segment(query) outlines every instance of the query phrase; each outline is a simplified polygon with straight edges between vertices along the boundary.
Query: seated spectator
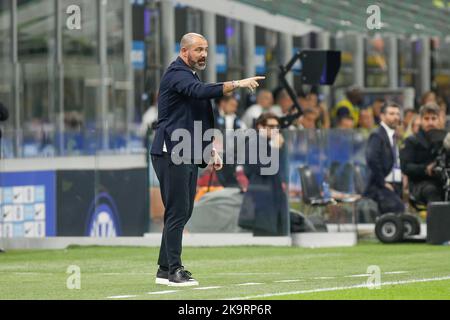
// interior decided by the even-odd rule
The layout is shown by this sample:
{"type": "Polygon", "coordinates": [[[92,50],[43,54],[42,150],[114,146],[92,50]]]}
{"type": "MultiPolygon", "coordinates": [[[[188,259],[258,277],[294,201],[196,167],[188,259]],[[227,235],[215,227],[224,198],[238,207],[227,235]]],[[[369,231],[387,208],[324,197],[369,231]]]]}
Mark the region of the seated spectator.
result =
{"type": "Polygon", "coordinates": [[[326,129],[330,128],[331,124],[330,116],[327,105],[323,102],[319,101],[318,95],[316,91],[312,90],[307,96],[308,102],[309,100],[309,105],[314,109],[318,111],[319,115],[316,121],[316,127],[322,129],[326,129]]]}
{"type": "Polygon", "coordinates": [[[415,114],[412,118],[408,125],[404,134],[403,139],[404,140],[410,136],[418,133],[420,129],[420,121],[421,119],[419,115],[417,114],[415,114]]]}
{"type": "Polygon", "coordinates": [[[353,129],[355,127],[355,123],[354,119],[350,114],[348,109],[344,108],[340,109],[337,114],[337,119],[336,128],[339,129],[345,130],[349,129],[353,129]]]}
{"type": "Polygon", "coordinates": [[[406,132],[406,130],[408,127],[414,116],[415,115],[417,115],[417,113],[414,109],[410,108],[404,110],[403,123],[403,128],[404,128],[406,132]]]}
{"type": "Polygon", "coordinates": [[[424,106],[422,105],[432,104],[436,104],[437,102],[437,97],[435,93],[436,92],[431,91],[427,91],[429,92],[424,93],[421,98],[421,105],[424,106]]]}
{"type": "Polygon", "coordinates": [[[368,137],[373,129],[376,127],[375,122],[375,121],[372,110],[373,109],[367,108],[360,110],[359,124],[358,126],[360,130],[365,137],[368,137]]]}
{"type": "Polygon", "coordinates": [[[348,110],[349,115],[354,119],[354,125],[358,124],[359,120],[359,110],[362,104],[363,100],[362,94],[359,88],[355,87],[351,87],[346,93],[346,98],[338,102],[335,108],[333,108],[331,115],[336,124],[339,116],[338,113],[343,109],[348,110]]]}
{"type": "Polygon", "coordinates": [[[311,105],[311,101],[307,96],[301,89],[298,93],[297,91],[297,101],[301,108],[303,110],[307,108],[309,108],[313,105],[311,105]]]}
{"type": "Polygon", "coordinates": [[[381,121],[380,117],[381,113],[381,109],[384,103],[385,102],[383,98],[376,98],[373,103],[372,102],[371,108],[373,112],[374,118],[376,124],[379,125],[381,121]]]}
{"type": "Polygon", "coordinates": [[[364,195],[377,203],[381,214],[390,213],[403,213],[405,209],[402,199],[402,176],[400,168],[399,149],[396,134],[396,129],[400,124],[400,107],[394,103],[390,102],[382,106],[381,115],[381,122],[380,127],[371,134],[368,141],[366,151],[366,160],[369,171],[369,177],[364,195]]]}
{"type": "Polygon", "coordinates": [[[268,90],[263,89],[258,91],[256,100],[256,104],[249,107],[244,114],[242,118],[243,123],[245,124],[247,128],[254,128],[254,124],[256,120],[262,113],[269,112],[273,105],[274,101],[272,93],[268,90]]]}
{"type": "Polygon", "coordinates": [[[217,99],[216,102],[215,114],[216,128],[220,130],[229,130],[246,129],[247,127],[245,123],[241,121],[237,114],[238,107],[238,103],[237,99],[233,96],[224,96],[217,99]]]}
{"type": "Polygon", "coordinates": [[[289,114],[292,107],[294,103],[285,88],[278,88],[274,93],[275,105],[271,108],[271,112],[277,116],[279,117],[283,117],[289,114]]]}
{"type": "MultiPolygon", "coordinates": [[[[238,108],[238,100],[233,96],[224,96],[216,100],[215,117],[215,127],[223,132],[225,136],[233,132],[228,132],[225,130],[231,130],[246,129],[246,125],[239,118],[236,113],[238,108]]],[[[228,164],[224,163],[222,170],[215,172],[218,180],[223,187],[238,187],[238,182],[236,178],[236,173],[239,167],[234,164],[228,164]]],[[[235,149],[227,150],[226,146],[219,136],[215,138],[214,145],[219,152],[223,152],[222,156],[224,160],[229,152],[234,153],[235,149]]]]}
{"type": "MultiPolygon", "coordinates": [[[[257,164],[253,164],[245,165],[244,170],[249,182],[248,188],[245,193],[239,217],[239,226],[253,230],[255,236],[269,236],[286,235],[288,231],[288,204],[287,200],[285,179],[282,167],[275,175],[266,175],[262,174],[260,169],[265,166],[258,159],[257,164]]],[[[281,158],[282,153],[280,151],[284,144],[284,140],[279,130],[280,123],[278,117],[272,113],[265,113],[258,118],[256,125],[258,132],[258,142],[259,146],[267,146],[269,155],[273,152],[280,152],[280,167],[283,162],[281,158]]]]}
{"type": "Polygon", "coordinates": [[[316,122],[319,117],[319,112],[314,109],[310,107],[309,107],[303,110],[303,112],[302,116],[299,117],[295,126],[292,126],[292,129],[316,129],[316,122]]]}

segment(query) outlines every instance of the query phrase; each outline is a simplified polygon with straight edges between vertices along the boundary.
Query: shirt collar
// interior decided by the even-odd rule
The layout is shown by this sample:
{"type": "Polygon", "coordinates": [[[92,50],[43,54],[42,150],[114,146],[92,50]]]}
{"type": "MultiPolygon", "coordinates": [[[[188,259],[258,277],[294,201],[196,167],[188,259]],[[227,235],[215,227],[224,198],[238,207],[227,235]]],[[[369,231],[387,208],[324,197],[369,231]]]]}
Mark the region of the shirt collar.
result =
{"type": "Polygon", "coordinates": [[[396,130],[392,129],[382,121],[380,123],[386,131],[389,137],[392,138],[394,136],[395,132],[395,131],[396,130]]]}

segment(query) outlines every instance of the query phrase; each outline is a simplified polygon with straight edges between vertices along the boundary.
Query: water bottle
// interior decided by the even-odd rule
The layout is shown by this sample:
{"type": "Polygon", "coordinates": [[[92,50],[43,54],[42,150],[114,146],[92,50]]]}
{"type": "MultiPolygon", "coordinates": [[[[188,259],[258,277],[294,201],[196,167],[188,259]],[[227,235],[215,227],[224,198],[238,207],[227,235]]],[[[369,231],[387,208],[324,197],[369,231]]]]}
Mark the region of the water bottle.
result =
{"type": "Polygon", "coordinates": [[[326,201],[327,200],[331,199],[331,194],[329,184],[325,181],[324,180],[322,184],[323,190],[323,197],[326,201]]]}

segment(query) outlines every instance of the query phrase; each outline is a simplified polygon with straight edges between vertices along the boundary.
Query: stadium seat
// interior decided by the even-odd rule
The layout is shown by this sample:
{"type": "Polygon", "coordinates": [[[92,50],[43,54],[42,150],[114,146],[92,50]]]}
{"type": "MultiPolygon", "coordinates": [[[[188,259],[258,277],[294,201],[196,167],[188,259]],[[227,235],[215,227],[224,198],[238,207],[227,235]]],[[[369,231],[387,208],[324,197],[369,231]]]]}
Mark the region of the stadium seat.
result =
{"type": "Polygon", "coordinates": [[[298,168],[300,176],[302,188],[302,194],[303,192],[302,200],[305,205],[305,213],[308,217],[308,215],[312,214],[312,210],[317,207],[325,207],[331,204],[335,204],[336,202],[333,198],[326,199],[322,196],[321,189],[318,184],[315,176],[309,167],[305,165],[298,168]]]}

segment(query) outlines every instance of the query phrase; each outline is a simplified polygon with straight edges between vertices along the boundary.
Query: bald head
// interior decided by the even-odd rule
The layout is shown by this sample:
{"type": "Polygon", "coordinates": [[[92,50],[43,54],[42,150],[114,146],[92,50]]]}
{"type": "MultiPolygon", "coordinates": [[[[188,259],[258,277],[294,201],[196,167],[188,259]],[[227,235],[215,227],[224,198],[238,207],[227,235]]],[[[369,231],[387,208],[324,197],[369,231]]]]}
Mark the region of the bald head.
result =
{"type": "Polygon", "coordinates": [[[188,49],[193,46],[196,42],[196,41],[201,40],[206,41],[206,39],[203,35],[195,33],[186,33],[182,38],[180,42],[180,51],[182,48],[186,48],[188,49]]]}
{"type": "Polygon", "coordinates": [[[196,70],[204,70],[206,67],[206,60],[208,53],[208,43],[204,36],[196,33],[188,33],[183,36],[180,42],[180,53],[179,55],[187,65],[196,70]]]}

